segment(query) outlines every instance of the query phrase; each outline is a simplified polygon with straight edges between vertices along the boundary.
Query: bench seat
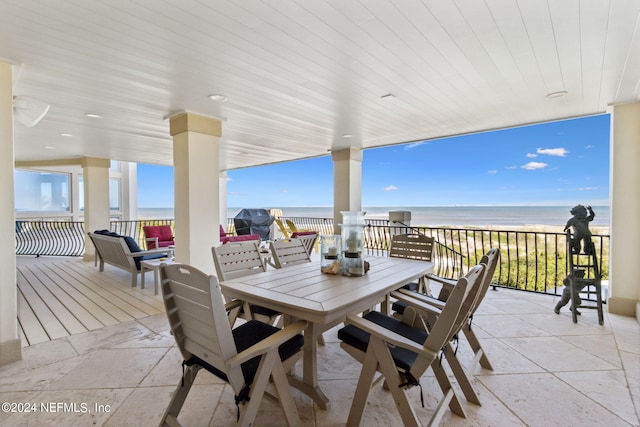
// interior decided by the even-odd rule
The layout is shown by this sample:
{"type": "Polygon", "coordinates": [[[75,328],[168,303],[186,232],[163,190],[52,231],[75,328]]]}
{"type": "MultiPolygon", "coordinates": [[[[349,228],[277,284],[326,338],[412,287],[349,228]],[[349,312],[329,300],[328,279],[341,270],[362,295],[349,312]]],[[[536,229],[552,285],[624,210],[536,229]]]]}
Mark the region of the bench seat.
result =
{"type": "Polygon", "coordinates": [[[104,263],[109,264],[127,271],[131,272],[132,276],[131,281],[131,287],[137,286],[137,277],[140,270],[140,260],[146,260],[167,257],[169,253],[167,248],[162,248],[150,250],[142,251],[132,237],[128,236],[122,236],[107,230],[101,230],[88,234],[96,250],[96,256],[99,263],[99,272],[104,271],[104,263]]]}

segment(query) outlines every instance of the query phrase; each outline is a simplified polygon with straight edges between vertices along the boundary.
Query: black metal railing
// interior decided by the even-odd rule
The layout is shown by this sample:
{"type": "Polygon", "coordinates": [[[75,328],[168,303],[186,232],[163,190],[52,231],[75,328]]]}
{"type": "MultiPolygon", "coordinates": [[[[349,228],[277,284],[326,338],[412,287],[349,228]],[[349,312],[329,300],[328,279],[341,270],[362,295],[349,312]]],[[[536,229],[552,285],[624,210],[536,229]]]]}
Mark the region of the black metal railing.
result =
{"type": "MultiPolygon", "coordinates": [[[[368,222],[364,230],[364,234],[365,240],[364,244],[368,254],[378,256],[388,256],[391,242],[392,236],[398,234],[411,233],[412,231],[406,227],[392,227],[380,224],[378,219],[373,222],[368,222]]],[[[463,274],[463,263],[464,255],[450,246],[436,240],[433,252],[433,260],[435,264],[434,273],[442,277],[451,278],[456,278],[463,274]]]]}
{"type": "Polygon", "coordinates": [[[48,220],[50,221],[38,220],[18,220],[15,222],[16,240],[16,254],[21,255],[34,255],[38,256],[42,255],[59,256],[81,256],[84,252],[84,222],[48,220]]]}
{"type": "MultiPolygon", "coordinates": [[[[493,281],[493,286],[557,295],[561,293],[558,289],[563,287],[563,281],[568,274],[568,264],[566,238],[566,234],[553,232],[467,228],[433,227],[411,227],[390,225],[389,220],[364,220],[367,224],[365,231],[365,246],[370,255],[387,255],[392,234],[399,233],[418,232],[434,237],[436,242],[435,251],[436,274],[450,278],[457,278],[479,262],[484,254],[492,247],[500,248],[501,256],[493,281]]],[[[592,235],[598,258],[598,262],[603,281],[608,279],[609,263],[609,235],[592,235]]],[[[329,218],[289,218],[299,227],[326,233],[333,234],[333,220],[329,218]]]]}
{"type": "MultiPolygon", "coordinates": [[[[493,281],[494,286],[543,293],[559,294],[558,288],[562,287],[569,270],[567,252],[566,235],[562,233],[532,231],[460,228],[416,227],[416,231],[434,237],[438,244],[436,249],[450,251],[444,258],[453,263],[453,275],[444,275],[453,278],[465,272],[480,261],[483,254],[495,247],[500,249],[501,257],[493,281]],[[462,253],[461,263],[451,261],[451,257],[455,257],[462,253]]],[[[609,268],[609,235],[593,235],[592,239],[595,246],[602,279],[607,281],[609,268]]],[[[381,228],[380,234],[395,227],[373,226],[369,228],[381,228]]],[[[436,257],[436,263],[442,262],[440,257],[436,257]]]]}
{"type": "MultiPolygon", "coordinates": [[[[83,256],[85,249],[85,235],[84,222],[80,221],[38,220],[16,220],[16,255],[55,256],[83,256]]],[[[147,225],[169,225],[173,227],[174,221],[170,219],[147,219],[149,220],[127,221],[114,220],[110,221],[110,230],[119,234],[133,237],[142,249],[146,248],[144,238],[143,227],[147,225]]]]}
{"type": "MultiPolygon", "coordinates": [[[[479,262],[483,254],[493,247],[500,248],[501,256],[493,281],[494,286],[542,293],[559,294],[568,273],[566,234],[549,232],[468,228],[418,227],[391,226],[388,220],[366,220],[364,247],[370,255],[387,256],[392,235],[412,230],[434,237],[436,243],[434,254],[437,274],[450,278],[457,278],[479,262]]],[[[84,223],[71,221],[34,221],[18,220],[16,224],[16,255],[81,256],[84,252],[84,223]]],[[[170,219],[149,219],[134,221],[110,221],[110,230],[119,234],[133,236],[141,247],[145,247],[142,227],[146,225],[173,225],[174,221],[170,219]]],[[[317,231],[321,234],[334,234],[333,218],[287,217],[300,229],[317,231]]],[[[609,269],[609,235],[592,235],[602,279],[607,281],[609,269]]],[[[233,217],[226,220],[227,231],[234,232],[233,217]]]]}

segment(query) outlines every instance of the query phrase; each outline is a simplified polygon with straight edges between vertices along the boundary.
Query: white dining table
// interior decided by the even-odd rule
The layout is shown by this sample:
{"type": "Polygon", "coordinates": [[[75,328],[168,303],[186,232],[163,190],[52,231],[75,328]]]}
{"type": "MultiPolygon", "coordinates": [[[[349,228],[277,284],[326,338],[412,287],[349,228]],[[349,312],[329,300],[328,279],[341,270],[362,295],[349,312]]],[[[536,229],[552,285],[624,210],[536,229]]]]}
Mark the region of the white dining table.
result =
{"type": "Polygon", "coordinates": [[[291,375],[290,380],[291,384],[313,398],[317,405],[324,409],[328,409],[331,403],[318,385],[317,364],[317,341],[322,332],[344,321],[348,314],[363,312],[381,303],[381,310],[386,313],[389,308],[388,293],[433,271],[434,263],[407,259],[369,256],[364,258],[370,263],[370,270],[364,276],[354,277],[321,273],[319,261],[300,264],[280,269],[270,269],[265,272],[221,282],[222,293],[231,298],[273,309],[293,318],[309,321],[309,325],[304,333],[305,337],[303,351],[303,378],[291,375]]]}

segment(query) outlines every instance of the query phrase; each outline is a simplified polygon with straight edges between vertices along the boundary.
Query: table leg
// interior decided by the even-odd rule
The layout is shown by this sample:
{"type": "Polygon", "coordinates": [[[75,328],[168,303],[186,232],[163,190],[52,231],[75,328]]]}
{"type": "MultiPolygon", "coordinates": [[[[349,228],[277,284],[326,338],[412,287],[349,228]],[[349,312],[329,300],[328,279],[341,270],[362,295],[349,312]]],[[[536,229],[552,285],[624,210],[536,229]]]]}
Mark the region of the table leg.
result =
{"type": "Polygon", "coordinates": [[[140,267],[141,273],[141,289],[145,289],[145,276],[146,270],[147,270],[145,265],[141,265],[141,269],[140,267]]]}
{"type": "Polygon", "coordinates": [[[316,324],[311,323],[304,333],[303,360],[303,375],[302,379],[296,376],[290,376],[289,379],[290,384],[303,392],[313,399],[316,404],[322,409],[327,410],[330,408],[330,401],[318,385],[317,366],[317,352],[318,338],[322,332],[316,324]]]}
{"type": "Polygon", "coordinates": [[[157,295],[158,295],[158,290],[160,278],[159,277],[160,274],[159,267],[158,267],[154,269],[154,294],[157,295]]]}

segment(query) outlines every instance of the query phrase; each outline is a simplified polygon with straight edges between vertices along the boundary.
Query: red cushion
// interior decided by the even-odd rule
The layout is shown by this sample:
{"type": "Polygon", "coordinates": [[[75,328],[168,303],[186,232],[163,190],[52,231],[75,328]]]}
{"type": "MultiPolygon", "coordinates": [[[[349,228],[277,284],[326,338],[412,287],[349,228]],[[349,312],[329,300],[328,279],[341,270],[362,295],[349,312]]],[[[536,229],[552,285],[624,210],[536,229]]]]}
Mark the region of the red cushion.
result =
{"type": "Polygon", "coordinates": [[[261,240],[260,235],[256,234],[250,234],[248,235],[230,236],[222,237],[221,239],[221,243],[224,244],[229,242],[250,241],[255,240],[259,241],[261,240]]]}
{"type": "Polygon", "coordinates": [[[173,233],[170,226],[162,226],[160,227],[159,228],[159,240],[162,241],[170,241],[174,240],[173,233]]]}
{"type": "Polygon", "coordinates": [[[221,224],[220,225],[220,237],[221,241],[224,237],[226,237],[227,234],[226,234],[225,230],[221,224]]]}
{"type": "Polygon", "coordinates": [[[173,241],[173,234],[170,225],[163,225],[161,226],[143,226],[145,237],[150,238],[157,237],[159,241],[173,241]]]}

